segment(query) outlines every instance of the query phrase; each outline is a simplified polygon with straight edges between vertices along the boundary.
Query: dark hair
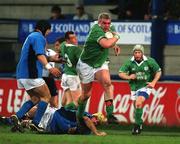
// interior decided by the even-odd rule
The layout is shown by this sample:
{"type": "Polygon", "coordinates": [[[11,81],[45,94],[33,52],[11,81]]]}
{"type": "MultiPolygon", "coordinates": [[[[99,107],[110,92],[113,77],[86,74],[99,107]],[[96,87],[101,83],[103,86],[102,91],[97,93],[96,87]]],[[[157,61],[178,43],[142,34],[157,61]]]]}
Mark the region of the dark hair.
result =
{"type": "Polygon", "coordinates": [[[74,34],[74,32],[72,31],[67,31],[65,34],[65,40],[69,39],[69,35],[74,34]]]}
{"type": "Polygon", "coordinates": [[[65,41],[65,38],[64,37],[60,37],[56,39],[55,42],[59,41],[57,42],[61,43],[65,41]]]}
{"type": "Polygon", "coordinates": [[[41,31],[44,36],[46,32],[48,29],[51,29],[51,27],[50,23],[46,20],[41,20],[37,21],[35,28],[35,31],[37,29],[41,31]]]}
{"type": "Polygon", "coordinates": [[[54,5],[51,9],[51,12],[60,13],[61,13],[61,9],[58,5],[54,5]]]}

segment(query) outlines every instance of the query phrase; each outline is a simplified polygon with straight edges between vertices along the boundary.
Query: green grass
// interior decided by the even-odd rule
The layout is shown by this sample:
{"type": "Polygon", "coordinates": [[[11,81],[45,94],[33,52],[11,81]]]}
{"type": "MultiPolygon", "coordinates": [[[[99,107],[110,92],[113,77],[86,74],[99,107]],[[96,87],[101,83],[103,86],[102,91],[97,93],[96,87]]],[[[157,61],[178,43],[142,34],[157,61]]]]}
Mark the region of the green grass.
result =
{"type": "Polygon", "coordinates": [[[141,135],[135,136],[131,135],[131,127],[129,126],[117,126],[111,125],[102,127],[98,127],[108,133],[108,135],[104,137],[100,137],[92,135],[60,135],[40,134],[36,134],[29,131],[27,131],[24,133],[13,133],[11,132],[9,127],[0,125],[0,144],[34,144],[38,143],[39,144],[180,144],[180,128],[164,128],[150,127],[146,127],[141,135]]]}

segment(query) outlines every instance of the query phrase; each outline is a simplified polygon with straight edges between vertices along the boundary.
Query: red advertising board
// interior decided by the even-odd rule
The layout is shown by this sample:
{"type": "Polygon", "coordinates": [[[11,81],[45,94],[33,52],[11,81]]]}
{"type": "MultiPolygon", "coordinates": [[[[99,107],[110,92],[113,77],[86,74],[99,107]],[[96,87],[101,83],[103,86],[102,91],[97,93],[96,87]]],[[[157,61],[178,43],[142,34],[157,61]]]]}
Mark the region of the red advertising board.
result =
{"type": "MultiPolygon", "coordinates": [[[[144,111],[143,118],[146,124],[151,125],[155,125],[176,126],[180,126],[180,93],[180,83],[174,82],[159,82],[156,86],[151,95],[149,99],[145,102],[144,107],[144,111]]],[[[17,112],[23,103],[28,97],[25,91],[17,88],[16,80],[12,79],[0,79],[0,115],[9,116],[14,113],[17,112]]],[[[133,114],[134,108],[131,100],[130,99],[130,89],[127,82],[112,82],[114,89],[114,112],[117,118],[121,121],[125,123],[130,123],[134,122],[133,114]]],[[[94,82],[92,95],[87,105],[86,110],[90,112],[90,113],[101,112],[105,113],[104,92],[102,88],[98,82],[94,82]]],[[[57,81],[57,86],[59,89],[59,101],[61,101],[62,93],[62,89],[59,84],[61,82],[57,81]]]]}

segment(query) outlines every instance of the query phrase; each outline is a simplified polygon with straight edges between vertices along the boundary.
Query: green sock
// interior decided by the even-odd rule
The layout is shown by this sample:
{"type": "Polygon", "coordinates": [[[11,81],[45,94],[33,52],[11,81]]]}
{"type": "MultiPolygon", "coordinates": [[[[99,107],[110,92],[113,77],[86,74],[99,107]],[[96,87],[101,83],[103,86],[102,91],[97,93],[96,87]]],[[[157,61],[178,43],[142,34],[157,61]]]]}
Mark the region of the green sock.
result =
{"type": "Polygon", "coordinates": [[[141,119],[143,113],[143,109],[141,108],[136,108],[135,113],[135,123],[139,125],[143,123],[142,117],[141,119]]]}
{"type": "Polygon", "coordinates": [[[113,105],[108,105],[110,106],[106,106],[107,118],[110,118],[112,116],[114,107],[113,105]]]}
{"type": "Polygon", "coordinates": [[[64,106],[65,109],[72,110],[76,110],[77,109],[75,104],[73,103],[75,102],[72,102],[64,106]]]}
{"type": "Polygon", "coordinates": [[[78,118],[81,119],[83,118],[84,113],[87,101],[88,100],[84,101],[81,101],[79,98],[78,102],[77,115],[78,118]]]}

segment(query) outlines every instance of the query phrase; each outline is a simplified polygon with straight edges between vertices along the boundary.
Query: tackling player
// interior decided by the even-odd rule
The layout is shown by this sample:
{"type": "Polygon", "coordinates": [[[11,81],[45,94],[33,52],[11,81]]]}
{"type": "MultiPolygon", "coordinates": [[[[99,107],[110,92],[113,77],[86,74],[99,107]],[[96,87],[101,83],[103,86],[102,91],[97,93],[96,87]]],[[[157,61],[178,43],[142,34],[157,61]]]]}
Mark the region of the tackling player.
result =
{"type": "Polygon", "coordinates": [[[18,88],[25,88],[26,92],[27,92],[31,99],[25,102],[16,114],[11,117],[15,125],[20,126],[20,121],[23,117],[34,105],[38,104],[37,106],[37,110],[32,122],[32,126],[33,125],[37,127],[44,113],[49,102],[51,96],[48,87],[45,82],[42,78],[42,74],[43,66],[53,75],[56,77],[60,77],[60,71],[56,68],[54,68],[48,63],[45,52],[46,42],[45,36],[47,36],[50,32],[51,26],[48,21],[43,20],[39,20],[36,24],[34,32],[31,33],[26,39],[23,45],[19,62],[17,66],[16,76],[17,78],[18,88]]]}
{"type": "Polygon", "coordinates": [[[133,57],[120,67],[119,71],[119,75],[121,78],[129,81],[129,84],[131,88],[131,98],[134,102],[135,109],[134,113],[135,123],[134,127],[132,130],[132,134],[140,134],[142,130],[142,126],[143,122],[142,118],[143,110],[143,104],[149,97],[153,88],[154,88],[157,82],[160,78],[161,74],[161,69],[157,63],[153,58],[147,57],[144,54],[144,49],[142,45],[135,45],[133,49],[133,57]]]}

